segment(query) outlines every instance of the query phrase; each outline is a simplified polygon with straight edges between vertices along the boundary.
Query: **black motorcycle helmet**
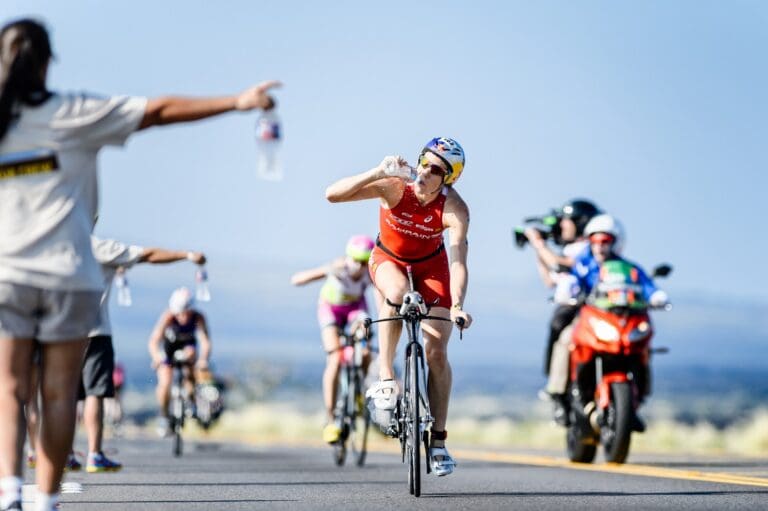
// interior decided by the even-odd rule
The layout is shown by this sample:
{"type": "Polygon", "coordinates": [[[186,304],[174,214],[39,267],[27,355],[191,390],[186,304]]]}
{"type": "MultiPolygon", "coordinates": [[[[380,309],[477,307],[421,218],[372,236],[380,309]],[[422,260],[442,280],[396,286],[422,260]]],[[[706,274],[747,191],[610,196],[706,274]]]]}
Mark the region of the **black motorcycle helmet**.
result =
{"type": "Polygon", "coordinates": [[[572,199],[565,203],[560,210],[558,215],[564,218],[570,218],[576,226],[577,236],[582,236],[584,229],[589,221],[595,216],[602,212],[595,204],[588,200],[584,199],[572,199]]]}

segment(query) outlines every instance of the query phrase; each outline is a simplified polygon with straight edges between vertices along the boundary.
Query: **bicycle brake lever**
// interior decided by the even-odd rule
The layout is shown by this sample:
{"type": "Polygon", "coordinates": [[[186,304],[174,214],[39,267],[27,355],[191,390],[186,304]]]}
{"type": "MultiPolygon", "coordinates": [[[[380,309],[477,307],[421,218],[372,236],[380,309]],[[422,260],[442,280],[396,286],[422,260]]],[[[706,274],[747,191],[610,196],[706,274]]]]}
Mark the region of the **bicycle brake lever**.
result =
{"type": "Polygon", "coordinates": [[[461,317],[458,317],[455,322],[459,330],[460,334],[460,340],[463,340],[463,331],[465,323],[465,319],[461,317]]]}

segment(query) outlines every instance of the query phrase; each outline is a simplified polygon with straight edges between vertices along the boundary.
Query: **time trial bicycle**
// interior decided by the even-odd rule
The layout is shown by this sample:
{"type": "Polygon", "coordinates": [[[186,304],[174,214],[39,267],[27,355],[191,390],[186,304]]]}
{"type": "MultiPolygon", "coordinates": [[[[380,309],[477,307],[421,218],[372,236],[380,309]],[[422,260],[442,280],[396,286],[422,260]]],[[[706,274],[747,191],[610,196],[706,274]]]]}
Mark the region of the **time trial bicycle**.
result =
{"type": "MultiPolygon", "coordinates": [[[[431,415],[427,387],[427,376],[421,327],[421,321],[426,320],[452,321],[447,318],[428,315],[432,305],[426,304],[422,296],[414,287],[411,267],[407,265],[406,270],[410,288],[404,295],[401,304],[395,304],[387,299],[385,303],[399,310],[397,316],[376,320],[366,319],[366,328],[375,323],[390,321],[404,321],[406,334],[408,339],[404,352],[404,371],[402,393],[396,406],[391,435],[400,439],[402,460],[408,463],[408,479],[409,493],[418,498],[421,494],[421,447],[424,447],[426,474],[431,472],[429,460],[429,441],[428,430],[435,419],[431,415]]],[[[461,334],[464,324],[463,318],[459,318],[456,322],[461,334]]]]}

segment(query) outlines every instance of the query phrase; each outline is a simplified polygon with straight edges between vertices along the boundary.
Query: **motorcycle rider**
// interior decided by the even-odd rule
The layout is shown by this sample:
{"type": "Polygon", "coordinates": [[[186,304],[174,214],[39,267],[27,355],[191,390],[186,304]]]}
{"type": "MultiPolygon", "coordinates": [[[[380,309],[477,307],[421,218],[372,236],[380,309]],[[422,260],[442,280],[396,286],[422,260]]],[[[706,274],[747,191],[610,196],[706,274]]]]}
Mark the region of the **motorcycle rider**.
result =
{"type": "MultiPolygon", "coordinates": [[[[564,245],[560,254],[556,253],[545,241],[539,231],[531,226],[524,232],[536,254],[536,265],[544,285],[554,289],[554,301],[556,305],[550,321],[548,340],[545,348],[544,373],[549,376],[553,347],[562,332],[576,317],[579,307],[573,303],[574,291],[576,284],[576,277],[570,272],[578,259],[589,258],[588,241],[583,231],[590,220],[601,212],[592,201],[585,199],[575,198],[566,202],[555,214],[559,218],[560,240],[564,245]]],[[[565,396],[563,392],[547,387],[546,392],[553,402],[555,419],[559,424],[566,418],[565,396]]]]}
{"type": "MultiPolygon", "coordinates": [[[[587,297],[587,302],[600,307],[604,300],[601,280],[604,276],[601,270],[607,261],[614,261],[624,263],[641,293],[643,301],[654,307],[661,307],[669,303],[666,292],[657,288],[653,281],[640,266],[626,260],[620,254],[624,243],[623,228],[620,222],[610,214],[601,214],[594,217],[587,225],[583,233],[588,238],[591,257],[579,257],[572,270],[572,274],[575,278],[579,296],[587,297]]],[[[573,326],[573,322],[563,330],[553,348],[549,377],[547,388],[549,392],[564,395],[567,388],[569,365],[569,348],[573,326]]],[[[562,409],[556,410],[555,421],[562,425],[568,425],[567,401],[561,400],[562,409]]]]}

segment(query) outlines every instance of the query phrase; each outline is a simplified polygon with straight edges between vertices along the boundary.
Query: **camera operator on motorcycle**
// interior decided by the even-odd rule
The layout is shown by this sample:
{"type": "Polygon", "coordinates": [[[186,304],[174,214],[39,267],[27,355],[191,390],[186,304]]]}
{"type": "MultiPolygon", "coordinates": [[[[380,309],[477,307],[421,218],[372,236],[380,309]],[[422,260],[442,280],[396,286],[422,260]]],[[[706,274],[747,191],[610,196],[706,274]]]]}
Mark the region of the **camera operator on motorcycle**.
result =
{"type": "MultiPolygon", "coordinates": [[[[536,254],[536,264],[541,278],[546,287],[554,288],[554,301],[556,306],[550,321],[548,338],[545,350],[544,367],[545,375],[549,376],[553,347],[562,332],[575,318],[579,309],[578,305],[573,304],[573,292],[576,285],[576,277],[570,272],[578,259],[588,256],[588,241],[584,234],[584,230],[590,220],[601,212],[593,202],[583,199],[572,199],[564,204],[555,214],[558,219],[559,236],[553,236],[557,244],[562,245],[562,252],[558,254],[548,246],[538,229],[530,227],[523,232],[536,254]]],[[[547,387],[546,391],[555,405],[555,420],[559,422],[564,419],[565,399],[564,392],[547,387]]]]}
{"type": "MultiPolygon", "coordinates": [[[[620,255],[624,241],[624,231],[620,222],[609,214],[601,214],[594,217],[584,229],[584,235],[588,238],[591,257],[579,257],[571,272],[576,281],[579,296],[586,297],[586,302],[600,308],[609,308],[614,305],[610,303],[609,285],[615,285],[618,278],[638,291],[641,296],[636,297],[638,306],[648,304],[654,307],[662,307],[669,303],[666,292],[657,288],[653,281],[640,266],[626,260],[620,255]],[[608,262],[614,263],[607,267],[608,262]]],[[[569,348],[574,321],[563,330],[553,347],[547,391],[554,395],[564,396],[567,387],[569,367],[569,348]]],[[[562,425],[568,425],[567,400],[556,401],[555,421],[562,425]]],[[[580,305],[574,305],[578,312],[580,305]]]]}

